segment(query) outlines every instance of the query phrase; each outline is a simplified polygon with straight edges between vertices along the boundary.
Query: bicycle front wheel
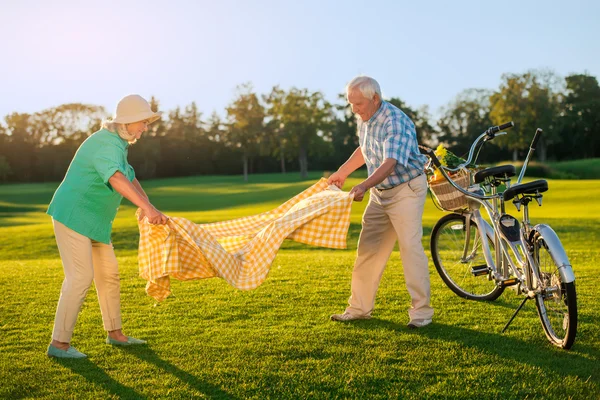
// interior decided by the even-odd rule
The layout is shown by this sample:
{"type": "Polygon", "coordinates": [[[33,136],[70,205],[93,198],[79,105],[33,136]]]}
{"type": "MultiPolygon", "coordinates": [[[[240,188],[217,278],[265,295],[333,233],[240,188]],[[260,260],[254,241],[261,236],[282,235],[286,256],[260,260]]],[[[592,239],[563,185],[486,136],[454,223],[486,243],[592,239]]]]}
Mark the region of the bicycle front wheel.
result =
{"type": "MultiPolygon", "coordinates": [[[[497,299],[505,289],[496,285],[495,281],[489,278],[490,273],[483,254],[482,239],[475,222],[471,221],[469,230],[467,232],[465,216],[458,214],[450,214],[441,218],[434,226],[431,237],[431,251],[435,267],[445,284],[456,294],[466,299],[491,301],[497,299]]],[[[494,243],[486,237],[493,254],[494,243]]]]}
{"type": "Polygon", "coordinates": [[[536,307],[543,327],[547,337],[552,344],[565,349],[570,349],[574,342],[577,328],[577,303],[575,286],[574,282],[563,282],[559,270],[561,266],[556,264],[551,255],[552,251],[539,231],[533,238],[534,252],[534,258],[538,265],[533,267],[538,269],[540,279],[539,286],[540,292],[536,297],[536,307]]]}

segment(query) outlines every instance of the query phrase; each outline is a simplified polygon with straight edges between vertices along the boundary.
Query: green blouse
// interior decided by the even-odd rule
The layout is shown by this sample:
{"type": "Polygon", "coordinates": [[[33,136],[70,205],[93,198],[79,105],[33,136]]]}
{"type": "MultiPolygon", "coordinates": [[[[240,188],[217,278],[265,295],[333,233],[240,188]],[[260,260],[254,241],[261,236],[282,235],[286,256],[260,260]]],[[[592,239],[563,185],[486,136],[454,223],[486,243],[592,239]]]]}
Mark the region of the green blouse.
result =
{"type": "Polygon", "coordinates": [[[122,198],[120,194],[109,185],[109,179],[116,171],[120,171],[132,182],[135,178],[135,172],[127,160],[128,148],[129,144],[115,133],[103,129],[94,133],[83,142],[77,151],[62,182],[55,192],[47,212],[52,217],[69,228],[93,240],[107,244],[111,243],[111,235],[112,225],[122,198]]]}

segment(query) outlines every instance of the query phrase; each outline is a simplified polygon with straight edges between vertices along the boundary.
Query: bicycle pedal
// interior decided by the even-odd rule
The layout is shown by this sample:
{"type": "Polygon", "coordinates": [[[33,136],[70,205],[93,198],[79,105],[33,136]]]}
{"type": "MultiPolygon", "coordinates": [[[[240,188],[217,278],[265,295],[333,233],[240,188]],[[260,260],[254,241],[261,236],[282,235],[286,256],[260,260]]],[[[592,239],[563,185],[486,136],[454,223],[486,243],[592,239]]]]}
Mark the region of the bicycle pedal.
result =
{"type": "Polygon", "coordinates": [[[513,286],[518,284],[520,282],[518,278],[510,278],[500,282],[500,286],[505,287],[513,286]]]}
{"type": "Polygon", "coordinates": [[[484,264],[484,265],[473,266],[471,269],[471,272],[473,276],[478,277],[476,276],[481,276],[488,275],[489,271],[489,270],[488,266],[484,264]]]}

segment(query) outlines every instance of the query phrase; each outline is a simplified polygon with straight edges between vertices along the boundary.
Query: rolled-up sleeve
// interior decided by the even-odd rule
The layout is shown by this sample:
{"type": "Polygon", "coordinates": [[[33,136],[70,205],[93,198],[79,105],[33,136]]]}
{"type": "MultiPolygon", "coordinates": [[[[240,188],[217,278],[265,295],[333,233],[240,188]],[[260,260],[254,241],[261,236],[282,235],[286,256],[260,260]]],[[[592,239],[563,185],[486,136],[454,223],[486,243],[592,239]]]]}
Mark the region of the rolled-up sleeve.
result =
{"type": "Polygon", "coordinates": [[[398,161],[398,163],[406,167],[408,164],[412,147],[412,141],[416,140],[416,134],[414,124],[407,118],[398,118],[390,120],[386,125],[385,128],[384,154],[385,158],[392,158],[398,161]]]}
{"type": "Polygon", "coordinates": [[[127,176],[126,164],[124,162],[124,150],[115,145],[104,145],[94,154],[93,163],[95,169],[100,176],[105,185],[117,170],[127,176]]]}

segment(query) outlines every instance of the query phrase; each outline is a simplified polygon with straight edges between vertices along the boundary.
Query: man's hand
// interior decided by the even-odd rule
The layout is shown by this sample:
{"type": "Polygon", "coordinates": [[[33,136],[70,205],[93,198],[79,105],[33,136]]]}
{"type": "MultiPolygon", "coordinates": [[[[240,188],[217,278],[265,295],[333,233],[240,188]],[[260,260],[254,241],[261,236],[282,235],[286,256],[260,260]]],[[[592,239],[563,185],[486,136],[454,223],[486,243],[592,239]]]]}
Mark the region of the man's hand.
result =
{"type": "Polygon", "coordinates": [[[341,189],[347,177],[342,174],[338,171],[334,173],[328,178],[328,184],[330,185],[334,185],[341,189]]]}
{"type": "Polygon", "coordinates": [[[354,201],[358,202],[362,201],[366,192],[366,188],[364,187],[362,183],[360,184],[355,186],[351,189],[350,194],[350,195],[354,194],[354,201]]]}

